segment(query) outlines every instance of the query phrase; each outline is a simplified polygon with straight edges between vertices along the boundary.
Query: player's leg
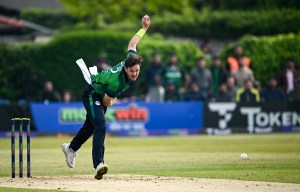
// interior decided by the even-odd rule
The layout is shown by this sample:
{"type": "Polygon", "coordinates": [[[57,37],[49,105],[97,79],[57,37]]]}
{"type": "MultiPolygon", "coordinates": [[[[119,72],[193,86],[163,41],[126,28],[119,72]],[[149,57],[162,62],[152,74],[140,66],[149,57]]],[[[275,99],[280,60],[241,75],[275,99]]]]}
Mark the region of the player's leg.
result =
{"type": "Polygon", "coordinates": [[[85,88],[82,98],[82,101],[87,113],[85,122],[84,123],[82,128],[78,131],[76,135],[73,139],[70,144],[70,148],[74,151],[76,151],[80,148],[82,144],[86,142],[89,137],[93,134],[94,127],[92,123],[94,116],[94,111],[93,107],[91,103],[92,95],[93,88],[89,85],[85,88]]]}
{"type": "Polygon", "coordinates": [[[90,100],[92,91],[92,87],[91,86],[87,86],[84,91],[82,98],[83,103],[87,113],[85,122],[83,126],[78,132],[69,145],[69,143],[64,143],[62,146],[62,151],[65,153],[67,165],[71,168],[75,167],[75,158],[77,154],[76,152],[87,139],[93,134],[93,130],[94,128],[90,118],[93,114],[93,108],[91,108],[91,104],[90,100]]]}
{"type": "Polygon", "coordinates": [[[70,144],[70,148],[74,151],[76,151],[80,148],[82,144],[86,142],[88,139],[93,133],[93,129],[94,129],[90,119],[88,115],[87,114],[83,127],[78,131],[76,135],[72,140],[70,144]]]}
{"type": "Polygon", "coordinates": [[[106,130],[106,125],[105,116],[106,107],[102,105],[102,104],[99,100],[100,98],[95,95],[94,94],[93,98],[94,119],[92,120],[94,126],[93,137],[93,148],[92,152],[93,158],[93,164],[96,171],[95,179],[102,179],[102,176],[107,173],[108,169],[108,167],[104,162],[104,153],[105,149],[104,145],[106,130]]]}
{"type": "Polygon", "coordinates": [[[93,126],[88,116],[87,117],[83,126],[78,132],[71,142],[72,143],[64,143],[62,146],[62,150],[65,154],[66,158],[66,162],[67,164],[70,168],[74,168],[75,166],[75,157],[78,155],[76,151],[80,148],[83,143],[93,134],[93,126]]]}

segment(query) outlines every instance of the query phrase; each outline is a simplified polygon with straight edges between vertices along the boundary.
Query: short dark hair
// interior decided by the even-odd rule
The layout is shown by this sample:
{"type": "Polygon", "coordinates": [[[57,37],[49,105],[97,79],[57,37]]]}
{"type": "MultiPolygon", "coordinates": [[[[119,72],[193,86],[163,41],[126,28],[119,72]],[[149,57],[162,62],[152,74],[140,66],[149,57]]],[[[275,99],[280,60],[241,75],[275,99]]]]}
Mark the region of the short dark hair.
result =
{"type": "Polygon", "coordinates": [[[106,60],[103,58],[98,58],[97,61],[97,63],[106,63],[106,60]]]}
{"type": "Polygon", "coordinates": [[[141,64],[143,61],[142,57],[136,54],[132,54],[128,56],[125,60],[125,66],[126,68],[131,67],[137,64],[141,65],[141,64]]]}
{"type": "Polygon", "coordinates": [[[206,60],[204,56],[200,56],[202,57],[199,57],[197,61],[203,60],[207,61],[206,60]]]}
{"type": "Polygon", "coordinates": [[[176,52],[170,52],[168,55],[168,57],[177,56],[176,52]]]}
{"type": "Polygon", "coordinates": [[[244,80],[244,84],[248,83],[249,82],[253,83],[253,80],[249,78],[248,78],[244,80]]]}
{"type": "Polygon", "coordinates": [[[275,75],[273,74],[272,74],[268,77],[268,81],[272,80],[276,80],[277,82],[277,79],[275,75]]]}
{"type": "Polygon", "coordinates": [[[234,49],[239,48],[243,48],[241,44],[237,43],[236,45],[235,43],[234,49]]]}
{"type": "Polygon", "coordinates": [[[213,56],[212,60],[214,61],[216,60],[220,60],[222,59],[218,56],[213,56]]]}
{"type": "Polygon", "coordinates": [[[291,62],[293,62],[294,64],[295,60],[291,57],[290,57],[286,59],[286,63],[291,62]]]}
{"type": "Polygon", "coordinates": [[[160,54],[158,53],[154,53],[153,52],[152,57],[160,56],[160,54]]]}

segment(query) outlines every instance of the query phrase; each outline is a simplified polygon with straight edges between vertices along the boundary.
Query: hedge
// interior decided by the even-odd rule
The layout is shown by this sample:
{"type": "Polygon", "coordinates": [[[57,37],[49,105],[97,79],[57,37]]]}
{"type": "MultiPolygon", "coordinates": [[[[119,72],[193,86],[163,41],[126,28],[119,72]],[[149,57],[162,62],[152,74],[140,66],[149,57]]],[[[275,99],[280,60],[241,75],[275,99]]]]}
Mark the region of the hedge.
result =
{"type": "Polygon", "coordinates": [[[8,98],[11,100],[15,100],[21,98],[22,95],[26,95],[28,97],[33,97],[36,93],[36,85],[32,84],[37,83],[35,74],[36,70],[33,67],[33,60],[36,56],[40,47],[41,46],[26,43],[21,45],[16,45],[0,44],[0,74],[1,78],[0,85],[0,98],[8,98]]]}
{"type": "MultiPolygon", "coordinates": [[[[231,11],[225,10],[213,11],[209,9],[202,9],[202,11],[193,13],[187,13],[184,15],[166,13],[159,15],[153,15],[152,18],[151,28],[148,33],[160,33],[166,36],[193,37],[203,39],[207,38],[222,39],[238,39],[246,34],[256,35],[257,36],[296,33],[300,30],[300,12],[295,8],[291,8],[287,9],[281,9],[263,10],[247,11],[235,10],[231,11]]],[[[28,10],[22,11],[21,18],[24,19],[53,28],[70,28],[76,26],[85,27],[82,23],[78,24],[75,19],[62,12],[48,12],[30,9],[28,10]]],[[[135,22],[125,20],[120,23],[116,23],[107,25],[102,29],[117,31],[132,31],[136,29],[135,22]]]]}
{"type": "Polygon", "coordinates": [[[287,33],[297,33],[300,29],[300,13],[298,10],[290,9],[259,11],[211,11],[205,8],[203,11],[192,15],[185,15],[166,14],[162,17],[153,17],[153,24],[151,27],[151,31],[158,32],[170,36],[182,36],[200,38],[233,39],[238,39],[246,34],[259,36],[266,35],[271,35],[287,33]]]}
{"type": "MultiPolygon", "coordinates": [[[[67,88],[74,91],[77,99],[81,99],[81,92],[84,87],[85,82],[80,71],[75,62],[78,59],[82,57],[89,66],[95,65],[97,56],[103,56],[107,58],[108,63],[114,65],[125,59],[126,55],[127,46],[132,34],[107,32],[83,31],[74,31],[76,32],[65,33],[54,37],[52,41],[46,44],[37,44],[29,43],[18,45],[9,45],[1,46],[0,51],[0,75],[4,80],[0,82],[0,98],[8,98],[11,100],[23,99],[25,95],[29,97],[37,95],[38,91],[42,89],[43,82],[48,79],[53,81],[56,89],[61,92],[67,88]],[[32,74],[37,75],[37,80],[31,79],[32,74]],[[28,95],[28,88],[30,88],[32,95],[28,95]]],[[[139,86],[144,81],[144,77],[143,73],[152,54],[156,52],[160,53],[165,59],[170,52],[175,51],[186,66],[191,67],[196,63],[197,57],[201,56],[201,52],[196,45],[188,41],[177,42],[172,40],[165,40],[159,35],[150,36],[146,35],[138,46],[138,53],[143,56],[145,61],[142,66],[142,72],[138,82],[138,87],[144,88],[144,85],[139,86]]],[[[144,89],[137,89],[138,93],[144,92],[144,89]]]]}
{"type": "Polygon", "coordinates": [[[296,0],[245,0],[240,1],[234,0],[213,0],[215,1],[207,0],[202,0],[202,5],[205,6],[211,7],[212,9],[233,10],[254,10],[261,9],[259,10],[265,9],[263,10],[278,8],[278,7],[285,8],[300,8],[300,1],[296,0]]]}
{"type": "MultiPolygon", "coordinates": [[[[300,33],[298,34],[279,35],[271,37],[261,37],[249,36],[242,38],[239,42],[242,46],[245,54],[251,58],[251,68],[253,69],[256,79],[260,80],[262,84],[265,84],[269,75],[277,75],[286,67],[285,63],[288,58],[292,58],[296,61],[296,65],[300,60],[300,33]]],[[[222,52],[221,57],[225,60],[227,56],[232,55],[234,45],[230,45],[222,52]]]]}
{"type": "Polygon", "coordinates": [[[77,23],[77,19],[76,19],[73,17],[62,11],[47,11],[39,9],[25,9],[21,11],[20,18],[24,20],[25,20],[55,29],[68,27],[69,26],[73,26],[77,23]]]}

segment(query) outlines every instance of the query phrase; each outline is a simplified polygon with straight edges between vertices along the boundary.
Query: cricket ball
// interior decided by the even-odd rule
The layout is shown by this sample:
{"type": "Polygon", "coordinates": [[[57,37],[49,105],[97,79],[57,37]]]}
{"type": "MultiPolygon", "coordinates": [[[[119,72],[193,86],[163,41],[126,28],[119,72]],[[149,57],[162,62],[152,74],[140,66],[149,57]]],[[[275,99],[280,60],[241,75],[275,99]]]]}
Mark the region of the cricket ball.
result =
{"type": "Polygon", "coordinates": [[[241,159],[243,160],[247,160],[248,159],[248,155],[246,153],[242,153],[240,156],[241,159]]]}

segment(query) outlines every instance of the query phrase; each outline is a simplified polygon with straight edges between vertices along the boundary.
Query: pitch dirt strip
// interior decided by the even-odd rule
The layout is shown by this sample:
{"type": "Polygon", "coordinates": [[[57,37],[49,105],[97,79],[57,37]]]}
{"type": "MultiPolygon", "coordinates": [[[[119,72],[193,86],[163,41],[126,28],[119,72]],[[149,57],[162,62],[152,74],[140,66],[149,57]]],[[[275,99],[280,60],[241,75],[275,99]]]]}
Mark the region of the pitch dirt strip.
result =
{"type": "Polygon", "coordinates": [[[102,192],[170,192],[168,191],[177,192],[255,192],[280,192],[284,191],[295,192],[300,192],[300,184],[275,183],[269,182],[243,181],[237,180],[217,179],[195,178],[168,177],[141,175],[120,175],[106,175],[103,180],[99,181],[94,179],[93,176],[61,176],[24,178],[22,179],[0,178],[0,186],[4,187],[21,188],[44,189],[50,189],[74,191],[95,192],[101,191],[102,192]]]}

